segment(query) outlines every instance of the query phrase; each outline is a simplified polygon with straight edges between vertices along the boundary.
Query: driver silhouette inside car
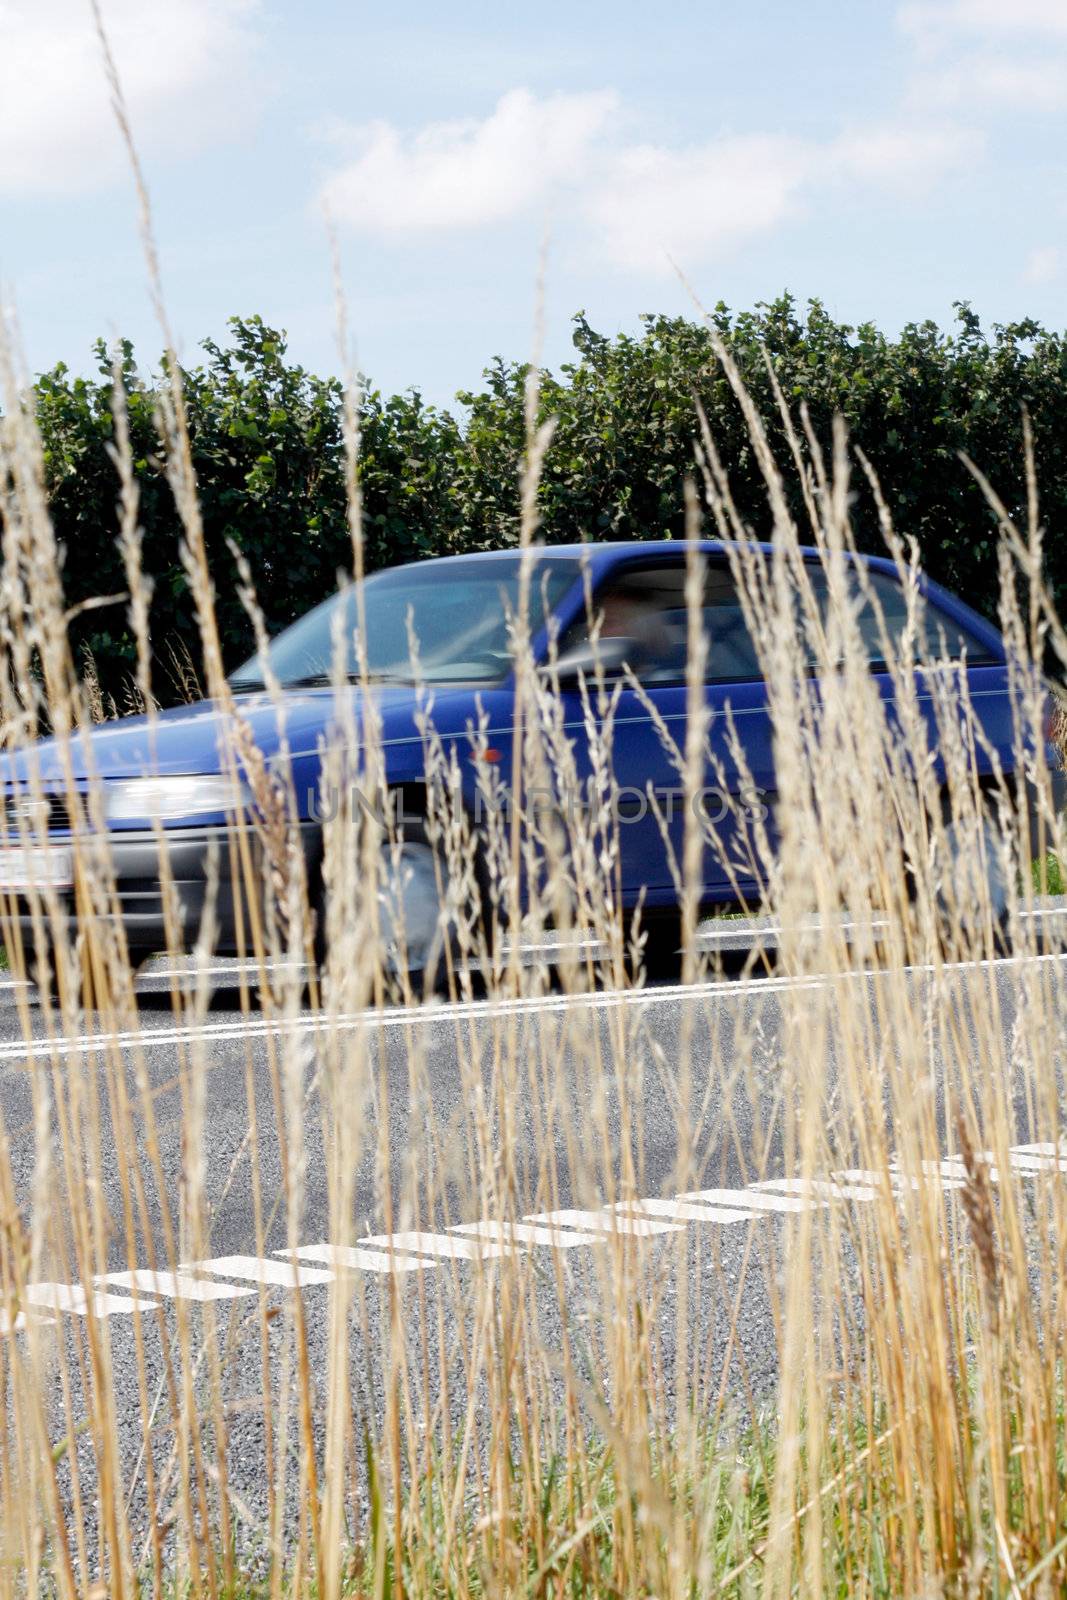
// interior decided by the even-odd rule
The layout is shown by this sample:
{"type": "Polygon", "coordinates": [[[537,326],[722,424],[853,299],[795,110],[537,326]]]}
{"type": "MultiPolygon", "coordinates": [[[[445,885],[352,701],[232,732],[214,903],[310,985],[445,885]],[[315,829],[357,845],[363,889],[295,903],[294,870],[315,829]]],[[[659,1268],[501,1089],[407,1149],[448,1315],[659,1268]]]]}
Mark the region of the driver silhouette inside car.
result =
{"type": "Polygon", "coordinates": [[[599,640],[614,642],[605,652],[618,670],[630,669],[642,682],[684,675],[686,654],[686,617],[683,597],[675,593],[665,594],[650,586],[635,581],[620,584],[601,599],[599,640]]]}

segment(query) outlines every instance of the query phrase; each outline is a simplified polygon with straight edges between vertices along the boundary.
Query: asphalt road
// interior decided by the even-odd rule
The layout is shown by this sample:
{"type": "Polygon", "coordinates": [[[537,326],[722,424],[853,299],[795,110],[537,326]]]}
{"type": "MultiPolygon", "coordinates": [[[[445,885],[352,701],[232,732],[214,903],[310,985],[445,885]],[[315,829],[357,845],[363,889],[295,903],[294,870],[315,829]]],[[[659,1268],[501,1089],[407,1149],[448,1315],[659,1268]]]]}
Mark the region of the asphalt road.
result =
{"type": "MultiPolygon", "coordinates": [[[[261,1324],[260,1294],[291,1314],[294,1291],[269,1280],[295,1245],[306,1276],[299,1289],[313,1377],[320,1387],[327,1369],[330,1243],[334,1239],[327,1169],[350,1136],[352,1239],[378,1240],[353,1258],[350,1354],[352,1403],[373,1432],[382,1423],[387,1329],[397,1309],[418,1382],[460,1422],[468,1381],[484,1391],[485,1374],[466,1370],[481,1293],[493,1293],[491,1251],[507,1194],[507,1217],[528,1219],[526,1240],[511,1239],[530,1268],[525,1280],[544,1340],[587,1348],[590,1373],[609,1334],[615,1274],[626,1273],[628,1294],[646,1292],[655,1306],[660,1359],[672,1397],[695,1393],[709,1404],[726,1389],[741,1405],[770,1404],[777,1374],[776,1301],[788,1279],[781,1243],[806,1200],[753,1185],[787,1177],[782,1092],[794,1073],[813,1070],[825,1085],[829,1105],[836,1071],[832,1004],[821,980],[729,980],[694,988],[322,1020],[304,1010],[280,1022],[228,1005],[213,1008],[196,1028],[181,1028],[164,1001],[147,1002],[130,1037],[45,1038],[41,1017],[31,1013],[33,1040],[15,1008],[0,1010],[0,1109],[19,1209],[31,1223],[43,1143],[35,1129],[51,1126],[49,1193],[59,1215],[79,1172],[63,1170],[56,1105],[67,1104],[77,1140],[98,1142],[99,1201],[107,1219],[105,1311],[130,1518],[142,1537],[147,1526],[140,1417],[146,1398],[139,1375],[132,1296],[145,1308],[139,1323],[148,1393],[163,1393],[167,1340],[187,1317],[195,1345],[202,1320],[226,1330],[221,1380],[229,1423],[230,1484],[247,1538],[266,1517],[265,1411],[277,1421],[278,1394],[265,1394],[259,1350],[265,1326],[271,1350],[269,1391],[285,1366],[288,1314],[261,1324]],[[161,1230],[164,1205],[180,1211],[190,1164],[200,1161],[208,1231],[196,1259],[216,1265],[177,1282],[120,1277],[169,1264],[161,1230]],[[119,1137],[111,1119],[116,1084],[148,1085],[155,1122],[154,1152],[144,1116],[119,1137]],[[823,1027],[818,1060],[797,1063],[785,1015],[800,995],[823,1027]],[[620,1237],[605,1238],[604,1202],[621,1195],[655,1203],[643,1212],[629,1210],[620,1237]],[[139,1171],[146,1211],[130,1233],[121,1174],[139,1171]],[[279,1105],[289,1128],[287,1174],[279,1135],[279,1105]],[[204,1108],[200,1141],[189,1141],[198,1096],[204,1108]],[[257,1247],[255,1181],[266,1238],[257,1247]],[[395,1278],[380,1269],[391,1237],[395,1278]],[[254,1111],[258,1143],[254,1164],[248,1129],[254,1111]]],[[[924,970],[908,976],[917,1024],[954,1007],[965,1043],[969,995],[994,996],[1007,1050],[1028,981],[1048,984],[1059,996],[1067,969],[1058,955],[959,968],[943,988],[924,970]]],[[[67,1341],[73,1355],[86,1324],[71,1261],[53,1236],[37,1277],[44,1286],[35,1313],[51,1320],[45,1337],[67,1341]]],[[[92,1440],[77,1442],[85,1516],[92,1523],[92,1440]]],[[[880,973],[858,973],[839,982],[856,985],[876,1018],[880,973]]],[[[1030,1139],[1025,1084],[1019,1084],[1014,1137],[1030,1139]]],[[[66,1431],[58,1383],[49,1400],[57,1440],[66,1431]]],[[[171,1443],[162,1429],[157,1469],[166,1475],[171,1443]]],[[[286,1503],[294,1527],[298,1476],[290,1474],[286,1503]]],[[[833,1150],[837,1168],[855,1165],[847,1148],[833,1150]]],[[[65,1492],[71,1493],[69,1466],[59,1468],[65,1492]]]]}

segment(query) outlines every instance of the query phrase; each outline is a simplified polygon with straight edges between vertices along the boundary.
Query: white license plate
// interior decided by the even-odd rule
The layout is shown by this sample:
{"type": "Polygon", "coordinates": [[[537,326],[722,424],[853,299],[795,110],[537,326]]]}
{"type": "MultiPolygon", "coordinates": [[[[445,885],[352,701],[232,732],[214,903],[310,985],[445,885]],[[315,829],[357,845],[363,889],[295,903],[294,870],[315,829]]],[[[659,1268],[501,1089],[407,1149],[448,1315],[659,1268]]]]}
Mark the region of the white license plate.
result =
{"type": "Polygon", "coordinates": [[[73,865],[72,852],[68,849],[40,846],[19,848],[0,848],[0,890],[20,890],[29,888],[68,887],[73,884],[73,865]]]}

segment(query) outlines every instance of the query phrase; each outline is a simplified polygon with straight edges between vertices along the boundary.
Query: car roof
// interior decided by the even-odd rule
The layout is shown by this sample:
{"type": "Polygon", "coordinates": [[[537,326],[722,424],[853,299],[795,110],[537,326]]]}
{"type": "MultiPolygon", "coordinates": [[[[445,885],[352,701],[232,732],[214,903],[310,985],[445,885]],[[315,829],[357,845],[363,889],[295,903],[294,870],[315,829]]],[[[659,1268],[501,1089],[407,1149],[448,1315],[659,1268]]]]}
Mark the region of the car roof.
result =
{"type": "MultiPolygon", "coordinates": [[[[627,541],[588,541],[567,543],[533,544],[534,553],[540,557],[562,556],[572,558],[588,557],[600,561],[611,558],[653,555],[680,552],[693,548],[707,554],[724,554],[738,543],[744,543],[748,547],[769,552],[774,548],[770,543],[756,540],[727,543],[722,541],[691,541],[667,539],[646,539],[627,541]]],[[[453,562],[513,559],[520,552],[517,545],[501,548],[467,552],[428,558],[453,562]]],[[[819,552],[813,547],[800,547],[804,556],[816,556],[819,552]]],[[[425,561],[414,561],[403,565],[425,566],[425,561]]]]}
{"type": "MultiPolygon", "coordinates": [[[[775,548],[770,542],[753,539],[744,541],[644,539],[628,541],[593,541],[534,545],[534,552],[537,558],[584,558],[588,561],[592,579],[599,584],[613,567],[648,558],[662,558],[665,554],[680,555],[693,548],[710,556],[724,556],[739,546],[772,554],[775,548]]],[[[920,572],[917,580],[922,592],[972,631],[992,650],[1003,653],[1004,643],[997,629],[970,605],[920,572]]],[[[405,563],[411,569],[447,561],[457,564],[512,559],[520,552],[513,544],[507,548],[432,558],[427,562],[405,563]]],[[[899,579],[900,572],[896,562],[888,555],[881,556],[846,550],[842,553],[846,561],[861,564],[870,570],[899,579]]],[[[796,548],[802,560],[816,562],[825,561],[825,553],[815,546],[801,545],[796,548]]]]}
{"type": "MultiPolygon", "coordinates": [[[[612,557],[629,556],[661,555],[667,552],[684,552],[691,549],[710,554],[724,554],[732,546],[725,542],[708,540],[694,541],[667,539],[648,539],[628,541],[600,541],[561,545],[547,545],[543,547],[546,554],[562,554],[577,556],[595,551],[612,557]]],[[[774,548],[767,542],[753,539],[749,541],[733,541],[734,545],[741,543],[748,547],[769,552],[774,548]]],[[[802,554],[818,554],[813,547],[802,547],[802,554]]]]}
{"type": "MultiPolygon", "coordinates": [[[[627,541],[591,541],[533,545],[535,559],[561,557],[567,559],[585,559],[597,581],[617,563],[653,558],[662,558],[666,555],[679,556],[692,549],[711,556],[724,556],[739,546],[771,555],[775,547],[769,542],[755,539],[741,541],[653,539],[627,541]]],[[[412,570],[444,562],[457,565],[490,561],[513,561],[520,552],[518,546],[512,545],[508,547],[430,557],[379,569],[378,573],[395,572],[405,568],[412,570]]],[[[889,557],[844,551],[844,560],[861,563],[871,569],[894,573],[898,569],[889,557]]],[[[816,546],[801,545],[796,549],[804,561],[821,561],[826,557],[816,546]]]]}

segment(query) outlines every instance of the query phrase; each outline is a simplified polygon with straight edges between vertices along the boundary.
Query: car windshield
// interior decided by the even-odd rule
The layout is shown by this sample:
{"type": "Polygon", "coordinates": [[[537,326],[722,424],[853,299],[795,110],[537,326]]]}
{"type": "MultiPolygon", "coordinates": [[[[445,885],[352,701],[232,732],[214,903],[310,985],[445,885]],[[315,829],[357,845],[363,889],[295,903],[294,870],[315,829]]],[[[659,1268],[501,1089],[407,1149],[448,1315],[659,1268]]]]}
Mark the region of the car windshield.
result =
{"type": "MultiPolygon", "coordinates": [[[[498,682],[511,671],[510,622],[518,606],[520,555],[448,558],[381,571],[363,580],[367,669],[371,680],[411,683],[498,682]]],[[[360,677],[355,587],[350,587],[329,598],[275,638],[267,650],[270,669],[285,688],[331,682],[336,651],[341,648],[341,673],[352,679],[360,677]]],[[[534,633],[580,574],[580,558],[545,555],[533,560],[528,619],[534,633]]],[[[237,670],[230,681],[237,690],[264,688],[264,666],[258,653],[237,670]]]]}

